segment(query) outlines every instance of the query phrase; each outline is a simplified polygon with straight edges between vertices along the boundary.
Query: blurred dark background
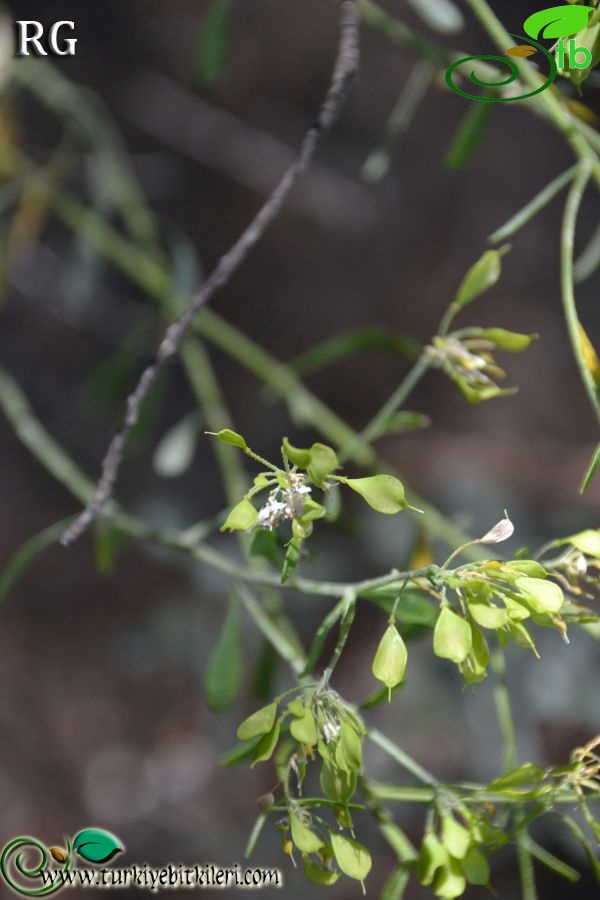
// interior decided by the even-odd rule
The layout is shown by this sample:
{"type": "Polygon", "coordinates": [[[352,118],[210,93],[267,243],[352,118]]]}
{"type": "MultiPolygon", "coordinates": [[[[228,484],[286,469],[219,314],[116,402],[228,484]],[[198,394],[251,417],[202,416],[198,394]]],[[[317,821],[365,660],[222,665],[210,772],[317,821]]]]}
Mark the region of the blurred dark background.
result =
{"type": "MultiPolygon", "coordinates": [[[[234,710],[218,716],[207,710],[201,690],[205,662],[222,624],[227,584],[211,571],[140,546],[125,545],[109,575],[98,572],[89,536],[68,551],[55,546],[38,559],[5,601],[0,641],[0,839],[33,833],[53,845],[90,823],[116,831],[127,847],[127,860],[241,862],[258,795],[273,786],[272,768],[221,770],[217,755],[230,746],[237,723],[258,704],[250,685],[262,644],[249,623],[245,630],[247,687],[234,710]]],[[[427,342],[465,271],[484,250],[486,237],[572,160],[562,138],[521,104],[494,104],[486,137],[469,165],[454,171],[444,161],[467,101],[444,90],[431,89],[394,154],[388,175],[374,186],[361,179],[361,167],[383,135],[388,117],[416,59],[365,27],[360,79],[339,123],[281,217],[230,284],[214,299],[213,308],[284,361],[342,330],[376,326],[427,342]]],[[[225,68],[214,85],[202,83],[200,50],[211,4],[205,0],[109,0],[99,3],[18,1],[4,4],[8,18],[75,19],[77,55],[52,61],[65,76],[95,92],[121,133],[132,168],[157,219],[161,239],[190,287],[236,239],[292,157],[327,86],[336,38],[335,3],[234,0],[225,68]]],[[[561,206],[558,200],[515,237],[499,286],[465,313],[462,322],[540,333],[526,354],[507,358],[508,383],[520,385],[520,394],[471,408],[442,374],[430,374],[407,405],[433,419],[431,428],[383,440],[382,451],[412,487],[474,534],[487,530],[507,507],[516,526],[512,549],[597,524],[598,483],[581,498],[576,491],[598,438],[566,337],[559,295],[558,248],[561,206]]],[[[128,388],[160,332],[161,320],[146,298],[49,214],[35,243],[23,249],[2,274],[0,361],[24,389],[43,424],[91,476],[95,475],[128,388]],[[98,369],[133,335],[139,357],[112,395],[98,397],[98,369]]],[[[464,693],[450,666],[434,659],[427,639],[412,646],[408,684],[393,706],[375,710],[370,719],[443,778],[489,779],[500,770],[500,747],[489,685],[464,693]]],[[[521,757],[555,765],[598,731],[598,649],[590,636],[575,633],[568,648],[553,634],[540,636],[541,663],[519,651],[510,660],[521,757]]],[[[178,479],[159,478],[151,463],[160,436],[195,407],[187,381],[178,363],[171,365],[142,440],[132,449],[118,485],[119,500],[153,521],[182,527],[216,514],[225,504],[210,443],[201,437],[190,471],[178,479]]],[[[33,534],[75,511],[75,502],[27,453],[0,417],[0,567],[33,534]]],[[[416,536],[409,519],[392,524],[373,515],[360,518],[353,535],[322,535],[314,564],[341,581],[376,574],[408,560],[416,536]]],[[[308,378],[311,389],[356,428],[363,425],[397,385],[408,364],[395,356],[365,351],[308,378]]],[[[223,353],[210,349],[237,427],[264,456],[275,455],[282,432],[303,443],[312,436],[290,423],[286,410],[223,353]]],[[[335,682],[352,701],[371,689],[370,662],[385,616],[372,608],[362,609],[335,682]]],[[[20,92],[11,108],[20,146],[38,163],[48,159],[61,133],[56,119],[31,93],[20,92]]],[[[285,869],[285,896],[310,896],[311,887],[281,853],[277,835],[267,828],[252,861],[285,869]]],[[[323,600],[285,595],[289,612],[306,641],[324,612],[323,600]]],[[[540,871],[540,897],[590,898],[598,892],[586,875],[574,886],[540,871]]],[[[577,292],[581,317],[596,347],[600,342],[597,280],[591,278],[577,292]]],[[[374,897],[394,861],[364,818],[358,825],[365,842],[377,848],[368,893],[374,897]]],[[[104,172],[84,155],[73,185],[102,210],[104,172]]],[[[586,873],[585,859],[558,825],[541,833],[548,847],[586,873]]],[[[514,857],[499,857],[494,882],[502,899],[517,897],[514,857]]],[[[463,32],[441,40],[467,50],[489,45],[471,21],[463,32]]],[[[510,31],[519,32],[524,14],[522,3],[493,3],[510,31]]],[[[405,777],[396,766],[370,749],[371,771],[382,781],[405,777]]],[[[584,204],[580,226],[582,247],[598,222],[597,196],[584,204]]],[[[403,806],[397,815],[416,842],[422,827],[421,810],[403,806]]],[[[408,4],[388,2],[386,8],[423,30],[408,4]]],[[[342,879],[331,894],[354,897],[359,887],[342,879]]],[[[10,238],[11,216],[2,218],[2,244],[10,238]]],[[[598,92],[590,90],[585,103],[600,112],[598,92]]],[[[282,667],[275,678],[282,691],[291,681],[282,667]]]]}

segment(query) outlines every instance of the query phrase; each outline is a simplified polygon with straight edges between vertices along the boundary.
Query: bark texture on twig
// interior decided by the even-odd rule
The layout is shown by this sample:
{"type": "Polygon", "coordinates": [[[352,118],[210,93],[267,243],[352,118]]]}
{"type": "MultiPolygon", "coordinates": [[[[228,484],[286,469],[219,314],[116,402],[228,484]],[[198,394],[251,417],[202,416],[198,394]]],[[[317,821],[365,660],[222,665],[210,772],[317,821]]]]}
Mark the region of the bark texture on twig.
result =
{"type": "Polygon", "coordinates": [[[62,535],[60,541],[65,547],[78,538],[96,518],[111,495],[121,466],[126,439],[132,427],[136,424],[142,404],[163,365],[176,353],[188,328],[197,314],[218,289],[225,285],[237,270],[251,249],[261,238],[270,224],[276,219],[291,190],[310,164],[320,141],[336,122],[358,69],[359,59],[359,21],[356,0],[341,0],[338,52],[330,85],[316,120],[305,136],[296,160],[283,175],[268,199],[234,245],[222,256],[213,272],[204,282],[183,314],[167,328],[153,361],[144,371],[136,387],[127,400],[125,416],[121,425],[111,442],[103,461],[101,473],[94,496],[74,523],[62,535]]]}

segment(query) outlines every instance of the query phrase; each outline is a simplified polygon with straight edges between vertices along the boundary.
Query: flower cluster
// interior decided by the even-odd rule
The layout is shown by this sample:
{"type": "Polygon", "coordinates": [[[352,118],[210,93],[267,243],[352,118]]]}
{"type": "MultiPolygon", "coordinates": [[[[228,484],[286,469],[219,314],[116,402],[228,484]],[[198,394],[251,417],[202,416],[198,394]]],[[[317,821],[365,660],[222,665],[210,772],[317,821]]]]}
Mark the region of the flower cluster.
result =
{"type": "Polygon", "coordinates": [[[520,352],[528,347],[536,335],[524,335],[497,328],[471,328],[445,337],[438,336],[434,337],[431,345],[425,348],[425,354],[433,365],[446,373],[458,386],[467,401],[474,404],[490,399],[515,393],[518,388],[500,388],[495,381],[505,379],[505,371],[494,361],[493,350],[499,349],[509,352],[520,352]]]}
{"type": "MultiPolygon", "coordinates": [[[[281,697],[254,713],[238,727],[238,738],[247,744],[253,765],[276,755],[276,764],[285,799],[285,816],[275,824],[282,834],[282,847],[295,864],[294,851],[301,855],[306,876],[317,884],[334,884],[342,873],[362,882],[372,866],[369,852],[344,831],[353,832],[350,801],[356,789],[358,776],[362,771],[362,746],[366,733],[363,723],[332,689],[319,687],[312,694],[301,690],[295,698],[283,704],[281,697]],[[301,803],[303,784],[310,764],[320,765],[319,781],[325,804],[331,811],[336,824],[330,824],[301,803]],[[291,772],[295,777],[296,789],[292,787],[291,772]]],[[[274,798],[269,797],[269,806],[274,806],[274,798]]],[[[260,798],[258,806],[264,806],[264,798],[260,798]]]]}
{"type": "Polygon", "coordinates": [[[230,429],[224,429],[212,435],[221,441],[237,448],[266,468],[254,478],[254,485],[231,510],[221,528],[222,531],[273,531],[286,522],[291,523],[291,534],[282,568],[282,581],[289,580],[299,561],[302,542],[312,535],[314,522],[324,517],[327,512],[325,505],[312,498],[313,487],[319,489],[325,497],[335,484],[343,484],[361,496],[366,503],[378,512],[392,515],[410,507],[406,500],[403,485],[395,476],[384,474],[360,478],[349,478],[335,473],[340,467],[337,455],[332,448],[321,443],[315,443],[309,448],[296,448],[284,436],[281,448],[283,468],[264,459],[250,449],[243,437],[230,429]],[[268,490],[267,500],[258,510],[252,502],[253,498],[268,490]]]}
{"type": "Polygon", "coordinates": [[[270,530],[274,529],[285,520],[291,520],[302,517],[305,510],[307,496],[311,494],[311,488],[301,475],[290,475],[285,487],[278,486],[269,493],[267,503],[259,510],[256,525],[270,530]]]}

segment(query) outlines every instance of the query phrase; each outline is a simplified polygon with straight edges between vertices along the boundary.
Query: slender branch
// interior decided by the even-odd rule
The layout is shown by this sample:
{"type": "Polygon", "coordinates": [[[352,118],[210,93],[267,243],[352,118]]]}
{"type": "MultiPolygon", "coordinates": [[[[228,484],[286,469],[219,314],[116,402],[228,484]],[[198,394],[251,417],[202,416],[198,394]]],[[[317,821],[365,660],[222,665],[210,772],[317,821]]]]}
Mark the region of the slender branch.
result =
{"type": "Polygon", "coordinates": [[[497,716],[501,734],[503,754],[503,770],[507,771],[517,766],[517,754],[515,730],[510,705],[510,700],[506,680],[506,666],[504,654],[500,647],[496,647],[491,657],[492,668],[496,678],[494,689],[494,698],[497,716]]]}
{"type": "Polygon", "coordinates": [[[591,174],[590,165],[586,160],[581,160],[578,166],[577,172],[566,201],[561,232],[561,283],[563,307],[567,327],[573,351],[586,392],[598,419],[600,422],[600,394],[592,373],[587,365],[582,344],[582,334],[576,306],[574,283],[574,250],[575,234],[578,215],[583,196],[591,174]]]}
{"type": "Polygon", "coordinates": [[[340,456],[341,462],[352,456],[353,446],[359,443],[370,443],[378,437],[385,429],[386,422],[404,403],[427,371],[430,365],[429,358],[423,353],[403,380],[377,413],[373,417],[350,445],[344,451],[340,456]]]}
{"type": "Polygon", "coordinates": [[[438,788],[441,784],[433,774],[429,772],[397,745],[376,729],[369,729],[368,738],[419,780],[433,788],[438,788]]]}
{"type": "Polygon", "coordinates": [[[337,641],[329,663],[324,672],[317,690],[321,690],[327,687],[331,678],[333,672],[341,656],[349,635],[350,630],[354,620],[356,609],[356,596],[352,593],[347,593],[345,599],[345,603],[337,641]]]}
{"type": "Polygon", "coordinates": [[[88,502],[94,491],[94,484],[68,456],[37,419],[27,399],[14,379],[6,372],[0,369],[0,406],[13,428],[16,435],[30,452],[47,471],[73,495],[83,503],[88,502]]]}
{"type": "MultiPolygon", "coordinates": [[[[502,741],[503,753],[503,767],[505,772],[517,766],[518,759],[515,728],[512,715],[509,692],[506,680],[506,663],[502,648],[497,646],[492,653],[492,667],[497,680],[494,686],[494,697],[502,741]]],[[[530,849],[527,842],[527,833],[523,824],[525,815],[522,805],[519,810],[515,812],[515,839],[521,886],[522,900],[537,900],[534,868],[530,849]]]]}
{"type": "Polygon", "coordinates": [[[522,208],[515,214],[502,226],[492,233],[487,239],[489,243],[494,244],[502,242],[514,234],[530,221],[533,217],[550,203],[566,186],[572,182],[577,170],[577,166],[572,166],[551,181],[522,208]]]}
{"type": "MultiPolygon", "coordinates": [[[[254,341],[207,306],[194,322],[192,328],[271,388],[286,404],[293,419],[298,422],[310,422],[326,440],[341,448],[351,443],[352,449],[347,456],[359,465],[398,474],[394,467],[384,463],[370,444],[366,442],[342,419],[307,388],[291,368],[270,355],[254,341]]],[[[158,301],[167,312],[185,302],[185,298],[173,291],[168,274],[164,268],[155,260],[122,237],[116,230],[66,191],[54,189],[49,196],[57,216],[73,230],[85,236],[96,249],[148,295],[158,301]]],[[[407,487],[406,493],[408,502],[427,513],[429,530],[451,547],[466,543],[467,536],[448,518],[407,487]]],[[[16,160],[13,151],[11,164],[16,174],[29,165],[20,157],[16,160]]],[[[482,558],[476,547],[471,557],[482,558]]]]}
{"type": "Polygon", "coordinates": [[[220,260],[181,316],[168,327],[158,348],[153,362],[144,370],[136,387],[127,400],[125,417],[109,446],[102,465],[102,471],[94,496],[74,523],[62,535],[61,542],[65,547],[78,538],[98,515],[111,495],[121,466],[126,439],[132,427],[136,424],[144,399],[166,361],[177,352],[184,336],[197,314],[214,294],[230,280],[254,245],[261,239],[270,224],[276,219],[293,187],[309,166],[320,142],[336,122],[358,69],[359,57],[359,22],[355,0],[341,0],[338,53],[331,82],[315,124],[308,130],[295,161],[285,173],[266,202],[238,240],[220,260]]]}
{"type": "MultiPolygon", "coordinates": [[[[279,592],[271,587],[262,586],[262,602],[255,597],[245,584],[238,583],[238,593],[247,612],[264,636],[281,654],[297,675],[306,665],[303,648],[292,623],[283,610],[279,592]]],[[[233,426],[227,404],[204,344],[195,336],[187,335],[182,345],[182,356],[184,367],[197,400],[203,411],[209,428],[214,431],[233,426]]],[[[217,440],[213,445],[221,472],[228,502],[235,503],[246,490],[248,482],[242,458],[237,450],[217,440]]],[[[237,540],[249,569],[258,572],[265,572],[266,561],[250,554],[250,536],[245,533],[237,533],[237,540]]]]}

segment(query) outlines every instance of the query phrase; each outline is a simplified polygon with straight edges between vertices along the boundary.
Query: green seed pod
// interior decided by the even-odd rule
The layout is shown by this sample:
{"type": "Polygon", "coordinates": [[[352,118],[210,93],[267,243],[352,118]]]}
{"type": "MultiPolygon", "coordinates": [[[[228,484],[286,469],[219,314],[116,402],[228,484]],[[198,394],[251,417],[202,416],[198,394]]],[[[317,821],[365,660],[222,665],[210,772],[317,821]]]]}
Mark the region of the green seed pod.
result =
{"type": "Polygon", "coordinates": [[[391,701],[391,690],[403,681],[407,662],[407,650],[404,642],[395,625],[390,624],[386,630],[377,648],[372,665],[372,672],[375,678],[382,682],[388,687],[389,699],[391,701]]]}
{"type": "Polygon", "coordinates": [[[439,657],[448,659],[458,664],[464,662],[472,648],[472,633],[469,623],[454,612],[448,607],[444,607],[441,611],[434,629],[433,646],[435,654],[439,657]]]}

